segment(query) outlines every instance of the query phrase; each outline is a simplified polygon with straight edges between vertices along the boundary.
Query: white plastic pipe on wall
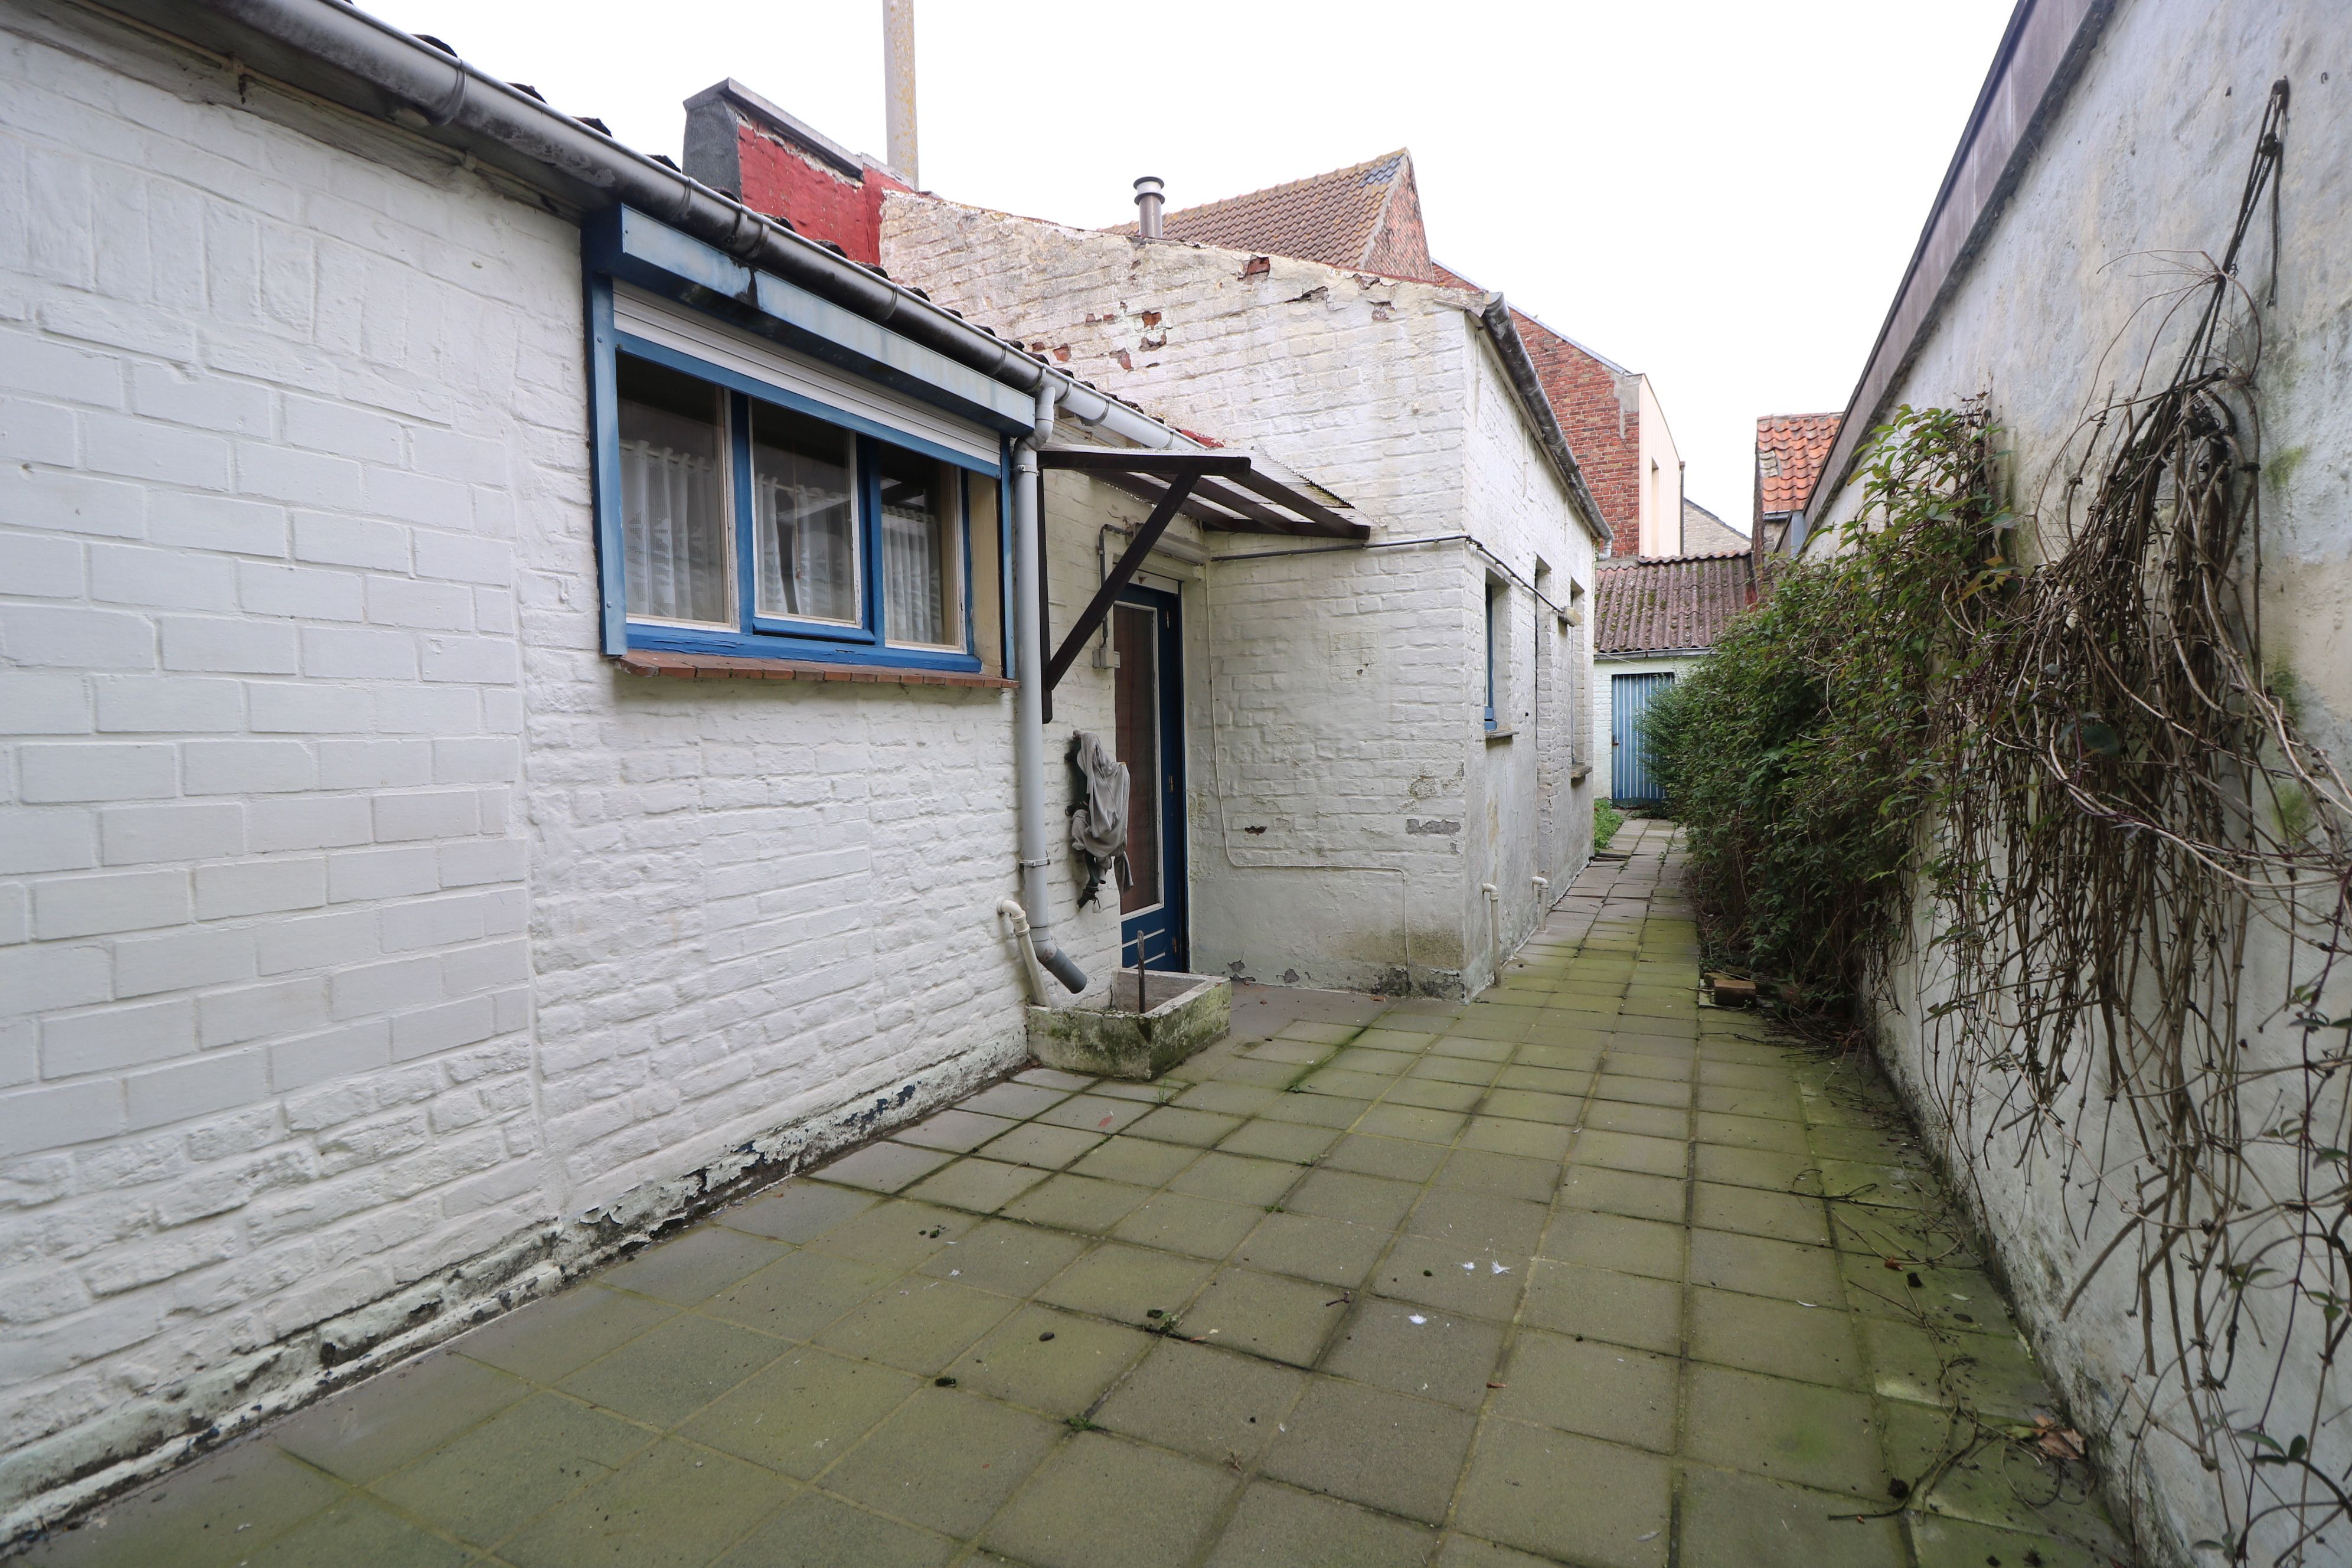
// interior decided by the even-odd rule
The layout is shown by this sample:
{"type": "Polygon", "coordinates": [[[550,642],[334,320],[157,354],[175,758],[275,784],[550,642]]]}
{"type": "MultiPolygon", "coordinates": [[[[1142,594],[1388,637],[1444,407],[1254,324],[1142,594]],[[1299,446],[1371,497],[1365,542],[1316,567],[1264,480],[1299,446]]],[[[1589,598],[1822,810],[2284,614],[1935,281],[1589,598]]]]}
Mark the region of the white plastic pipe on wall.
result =
{"type": "Polygon", "coordinates": [[[1015,639],[1018,663],[1014,742],[1021,896],[1035,962],[1074,993],[1085,990],[1087,976],[1052,940],[1046,871],[1050,864],[1043,716],[1044,668],[1041,555],[1042,482],[1036,451],[1050,437],[1055,416],[1056,388],[1049,380],[1036,393],[1034,427],[1014,448],[1013,537],[1015,639]]]}
{"type": "Polygon", "coordinates": [[[1051,993],[1038,963],[1025,910],[1018,900],[1007,898],[999,901],[995,910],[1000,918],[1010,921],[1021,960],[1024,982],[1031,1001],[1039,1006],[1050,1004],[1051,993]]]}

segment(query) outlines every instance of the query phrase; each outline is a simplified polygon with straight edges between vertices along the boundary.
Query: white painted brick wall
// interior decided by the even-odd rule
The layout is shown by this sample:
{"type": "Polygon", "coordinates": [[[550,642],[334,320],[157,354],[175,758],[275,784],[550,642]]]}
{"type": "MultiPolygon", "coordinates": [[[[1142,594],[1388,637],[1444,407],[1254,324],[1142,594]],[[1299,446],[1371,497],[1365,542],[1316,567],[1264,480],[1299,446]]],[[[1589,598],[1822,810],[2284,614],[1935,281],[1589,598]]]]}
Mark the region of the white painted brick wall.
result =
{"type": "MultiPolygon", "coordinates": [[[[36,203],[43,222],[0,226],[0,1536],[154,1460],[194,1417],[241,1420],[299,1396],[335,1343],[362,1368],[447,1331],[489,1290],[527,1291],[752,1166],[855,1137],[1016,1061],[1024,1050],[1021,978],[992,909],[1015,888],[1009,697],[986,690],[644,680],[599,657],[576,229],[396,132],[318,111],[68,13],[22,7],[0,21],[0,216],[36,203]]],[[[1096,910],[1064,929],[1099,983],[1116,961],[1117,918],[1096,910]]]]}
{"type": "MultiPolygon", "coordinates": [[[[2268,218],[2253,223],[2240,267],[2262,309],[2259,432],[2264,471],[2260,498],[2263,679],[2292,680],[2304,731],[2342,765],[2352,751],[2352,214],[2343,174],[2352,163],[2352,111],[2342,79],[2352,14],[2329,0],[2291,0],[2254,11],[2120,4],[1981,245],[1888,393],[1890,405],[1948,406],[1988,394],[2011,495],[2050,526],[2082,458],[2084,415],[2147,362],[2156,384],[2174,362],[2186,316],[2162,309],[2191,278],[2147,265],[2147,257],[2215,254],[2232,230],[2268,84],[2286,77],[2294,94],[2275,187],[2281,216],[2275,278],[2268,218]]],[[[1964,1191],[2006,1268],[2021,1319],[2084,1430],[2111,1444],[2113,1484],[2136,1513],[2147,1562],[2208,1562],[2190,1543],[2243,1530],[2248,1493],[2258,1514],[2249,1560],[2317,1552],[2304,1531],[2314,1517],[2278,1505],[2302,1484],[2284,1468],[2220,1476],[2240,1500],[2224,1519],[2172,1381],[2147,1375],[2136,1246],[2083,1283],[2123,1215],[2095,1202],[2146,1166],[2127,1118],[2097,1121],[2095,1170],[2051,1151],[1990,1101],[2005,1086],[1989,1087],[1975,1111],[1964,1191]]],[[[2307,1042],[2295,1019],[2352,1013],[2341,969],[2328,994],[2289,1007],[2292,991],[2326,969],[2319,951],[2292,951],[2273,923],[2251,926],[2239,975],[2247,1117],[2259,1122],[2297,1088],[2307,1042]]],[[[2342,1401],[2340,1373],[2322,1388],[2324,1320],[2303,1293],[2252,1289],[2237,1356],[2221,1361],[2232,1413],[2296,1412],[2279,1438],[2342,1401]]],[[[1948,995],[1948,964],[1922,921],[1888,983],[1894,1005],[1878,1011],[1883,1058],[1932,1138],[1952,1109],[1951,1066],[1927,1027],[1948,995]]],[[[2352,1467],[2352,1437],[2339,1421],[2321,1420],[2311,1454],[2314,1466],[2338,1476],[2352,1467]]],[[[1813,537],[1831,546],[1863,499],[1852,484],[1821,506],[1813,537]]],[[[2341,1557],[2340,1522],[2326,1523],[2327,1552],[2341,1557]]]]}
{"type": "MultiPolygon", "coordinates": [[[[1533,927],[1540,873],[1559,886],[1589,853],[1591,793],[1565,780],[1580,724],[1558,709],[1538,722],[1534,600],[1525,586],[1507,592],[1513,740],[1489,746],[1483,734],[1483,557],[1458,544],[1216,565],[1186,591],[1195,963],[1276,980],[1369,987],[1413,982],[1437,989],[1485,984],[1498,933],[1506,952],[1533,927]],[[1407,832],[1407,821],[1462,823],[1457,834],[1407,832]],[[1492,922],[1480,885],[1494,880],[1504,901],[1492,922]]],[[[1593,549],[1523,423],[1498,360],[1467,313],[1479,296],[1275,258],[1254,275],[1244,253],[1080,231],[920,197],[894,195],[884,208],[884,260],[893,274],[1180,426],[1250,446],[1336,489],[1389,541],[1467,532],[1527,581],[1546,563],[1565,603],[1570,580],[1590,583],[1593,549]]],[[[1056,626],[1065,626],[1098,571],[1091,530],[1055,555],[1056,626]],[[1080,584],[1070,587],[1062,552],[1076,552],[1080,584]]],[[[1291,542],[1215,534],[1212,549],[1240,555],[1291,542]]]]}
{"type": "MultiPolygon", "coordinates": [[[[0,248],[0,376],[10,384],[0,517],[0,655],[6,662],[0,868],[26,895],[5,931],[0,1286],[13,1330],[0,1369],[0,1500],[13,1505],[81,1460],[151,1439],[166,1417],[145,1403],[251,1354],[290,1328],[381,1296],[402,1275],[383,1253],[390,1236],[423,1244],[426,1269],[467,1249],[453,1184],[490,1169],[533,1173],[522,963],[485,966],[480,954],[520,948],[528,861],[506,796],[520,777],[512,627],[389,613],[512,553],[477,520],[517,515],[468,499],[534,490],[542,440],[502,405],[518,333],[571,339],[578,293],[570,229],[440,174],[430,211],[393,195],[421,173],[338,157],[330,186],[316,142],[234,109],[170,97],[128,56],[59,47],[30,13],[9,38],[0,158],[55,200],[0,248]],[[468,1151],[446,1169],[334,1182],[371,1131],[458,1091],[482,1108],[468,1151]],[[428,518],[396,500],[426,480],[459,428],[506,454],[428,518]],[[331,877],[324,848],[412,841],[435,875],[404,881],[331,877]],[[446,685],[446,702],[427,712],[395,689],[425,678],[446,685]],[[326,1083],[342,1097],[331,1118],[297,1106],[326,1083]],[[367,767],[354,746],[416,759],[409,768],[367,767]],[[538,321],[504,301],[548,300],[538,321]]],[[[544,1201],[501,1215],[509,1231],[545,1214],[544,1201]]]]}

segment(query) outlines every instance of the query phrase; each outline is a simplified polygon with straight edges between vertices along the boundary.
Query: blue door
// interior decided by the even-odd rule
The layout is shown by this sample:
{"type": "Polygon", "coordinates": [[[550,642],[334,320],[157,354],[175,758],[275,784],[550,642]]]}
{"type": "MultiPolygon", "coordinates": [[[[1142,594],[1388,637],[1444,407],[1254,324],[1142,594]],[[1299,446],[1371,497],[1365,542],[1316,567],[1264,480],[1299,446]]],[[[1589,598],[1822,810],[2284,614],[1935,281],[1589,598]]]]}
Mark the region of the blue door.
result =
{"type": "Polygon", "coordinates": [[[1180,605],[1177,595],[1132,586],[1122,593],[1111,611],[1112,647],[1118,660],[1115,677],[1115,749],[1130,776],[1128,851],[1133,884],[1121,894],[1123,965],[1145,964],[1154,972],[1182,970],[1189,966],[1188,893],[1180,605]]]}
{"type": "Polygon", "coordinates": [[[1675,677],[1671,671],[1642,674],[1619,674],[1612,677],[1611,698],[1612,729],[1612,799],[1622,804],[1656,804],[1663,799],[1641,738],[1640,721],[1651,700],[1672,686],[1675,677]]]}

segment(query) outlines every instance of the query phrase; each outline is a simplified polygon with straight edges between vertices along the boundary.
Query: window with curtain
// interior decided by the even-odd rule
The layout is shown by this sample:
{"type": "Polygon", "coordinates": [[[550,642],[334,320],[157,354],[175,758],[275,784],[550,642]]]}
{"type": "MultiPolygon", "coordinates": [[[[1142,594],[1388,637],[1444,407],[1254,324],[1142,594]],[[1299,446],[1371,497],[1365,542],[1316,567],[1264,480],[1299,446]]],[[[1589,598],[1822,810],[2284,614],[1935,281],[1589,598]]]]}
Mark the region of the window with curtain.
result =
{"type": "Polygon", "coordinates": [[[952,466],[909,452],[886,448],[878,461],[887,638],[892,643],[935,647],[961,644],[959,581],[961,566],[959,530],[955,527],[957,476],[952,466]]]}
{"type": "Polygon", "coordinates": [[[633,617],[721,626],[734,624],[731,587],[734,574],[722,455],[726,450],[723,399],[718,388],[693,377],[625,355],[618,367],[620,468],[628,612],[633,617]]]}
{"type": "Polygon", "coordinates": [[[758,612],[763,616],[856,625],[860,621],[861,591],[854,479],[853,437],[844,430],[764,403],[753,402],[750,415],[758,612]]]}
{"type": "MultiPolygon", "coordinates": [[[[612,549],[606,570],[618,570],[627,646],[675,651],[981,672],[987,665],[975,647],[967,562],[968,504],[997,505],[996,479],[983,472],[971,483],[946,451],[924,451],[916,434],[900,443],[851,412],[835,413],[785,387],[766,391],[734,370],[689,359],[669,347],[624,339],[610,360],[617,417],[598,491],[612,549]]],[[[992,511],[984,536],[998,542],[1001,531],[992,511]]],[[[989,607],[998,607],[1002,590],[992,585],[989,607]]],[[[997,543],[986,565],[997,572],[997,543]]]]}

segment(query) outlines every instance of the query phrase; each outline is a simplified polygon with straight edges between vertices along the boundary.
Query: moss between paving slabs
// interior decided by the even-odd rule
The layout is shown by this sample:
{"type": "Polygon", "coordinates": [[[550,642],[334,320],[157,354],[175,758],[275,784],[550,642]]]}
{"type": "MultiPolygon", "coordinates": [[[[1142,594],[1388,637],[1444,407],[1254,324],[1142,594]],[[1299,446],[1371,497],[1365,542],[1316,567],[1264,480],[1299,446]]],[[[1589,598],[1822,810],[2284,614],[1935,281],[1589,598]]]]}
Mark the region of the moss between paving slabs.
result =
{"type": "Polygon", "coordinates": [[[1130,1564],[1576,1564],[1591,1568],[2108,1563],[2123,1556],[2082,1471],[2021,1441],[2058,1413],[1997,1291],[1943,1223],[1941,1196],[1868,1075],[1768,1040],[1752,1018],[1696,1006],[1695,932],[1664,870],[1665,826],[1626,827],[1627,860],[1590,869],[1480,1003],[1403,1003],[1251,988],[1234,995],[1230,1033],[1156,1084],[1037,1069],[724,1213],[585,1282],[240,1442],[34,1548],[35,1563],[664,1565],[1130,1564]]]}

